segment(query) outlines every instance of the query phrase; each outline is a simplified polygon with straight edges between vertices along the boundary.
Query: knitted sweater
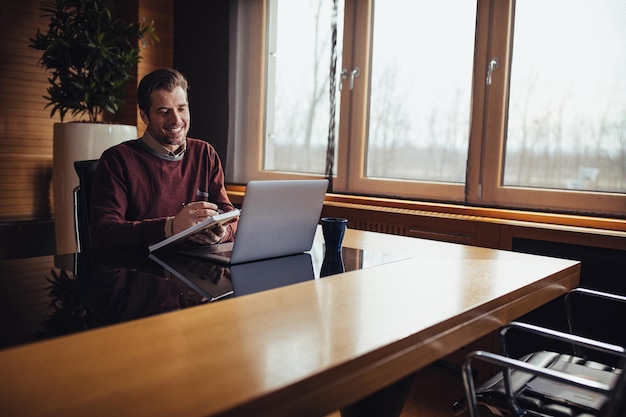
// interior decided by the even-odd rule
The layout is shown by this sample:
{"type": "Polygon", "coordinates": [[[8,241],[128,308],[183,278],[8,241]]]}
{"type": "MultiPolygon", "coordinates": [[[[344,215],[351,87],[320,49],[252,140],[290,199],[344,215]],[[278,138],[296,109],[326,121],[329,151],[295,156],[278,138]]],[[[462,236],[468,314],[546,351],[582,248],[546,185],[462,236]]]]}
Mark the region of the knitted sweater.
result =
{"type": "MultiPolygon", "coordinates": [[[[234,209],[227,195],[224,185],[224,174],[218,154],[209,143],[196,139],[187,138],[187,147],[183,156],[169,156],[158,154],[139,139],[131,140],[108,149],[101,156],[94,179],[91,201],[90,239],[94,249],[109,249],[127,247],[147,246],[165,238],[165,224],[167,217],[176,215],[181,209],[182,204],[200,200],[214,202],[222,211],[229,211],[234,209]]],[[[236,228],[236,224],[229,224],[223,242],[231,240],[236,228]]]]}

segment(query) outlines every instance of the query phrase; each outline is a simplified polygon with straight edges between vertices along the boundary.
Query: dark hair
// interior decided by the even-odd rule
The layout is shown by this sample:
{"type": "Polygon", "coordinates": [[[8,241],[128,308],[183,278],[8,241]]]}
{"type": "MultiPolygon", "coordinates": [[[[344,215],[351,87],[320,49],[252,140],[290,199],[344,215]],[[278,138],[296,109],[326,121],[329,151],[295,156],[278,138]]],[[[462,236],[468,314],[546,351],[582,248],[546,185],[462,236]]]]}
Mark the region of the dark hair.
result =
{"type": "Polygon", "coordinates": [[[139,84],[137,91],[137,103],[139,108],[147,114],[149,114],[151,103],[150,94],[156,90],[165,90],[171,92],[177,87],[182,87],[186,93],[188,89],[188,83],[185,77],[177,70],[167,68],[163,68],[152,72],[143,77],[139,84]]]}

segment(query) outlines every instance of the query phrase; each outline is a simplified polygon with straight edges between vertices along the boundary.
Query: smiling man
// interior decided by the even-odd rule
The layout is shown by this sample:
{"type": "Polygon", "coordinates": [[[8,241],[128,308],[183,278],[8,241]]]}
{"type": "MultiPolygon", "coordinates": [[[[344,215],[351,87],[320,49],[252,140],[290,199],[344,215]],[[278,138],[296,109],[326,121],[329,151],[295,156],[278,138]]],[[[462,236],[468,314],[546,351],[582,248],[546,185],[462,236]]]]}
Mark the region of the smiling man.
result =
{"type": "MultiPolygon", "coordinates": [[[[227,195],[224,184],[224,175],[220,160],[214,148],[205,141],[187,137],[190,125],[190,112],[187,94],[188,83],[182,74],[172,69],[159,69],[145,76],[138,85],[137,98],[141,117],[148,127],[141,138],[130,140],[108,149],[101,156],[95,176],[91,201],[91,219],[90,230],[92,247],[97,250],[130,247],[147,246],[162,240],[222,211],[230,211],[234,209],[227,195]]],[[[192,237],[197,242],[207,244],[230,241],[233,237],[236,227],[236,222],[209,230],[192,237]]]]}

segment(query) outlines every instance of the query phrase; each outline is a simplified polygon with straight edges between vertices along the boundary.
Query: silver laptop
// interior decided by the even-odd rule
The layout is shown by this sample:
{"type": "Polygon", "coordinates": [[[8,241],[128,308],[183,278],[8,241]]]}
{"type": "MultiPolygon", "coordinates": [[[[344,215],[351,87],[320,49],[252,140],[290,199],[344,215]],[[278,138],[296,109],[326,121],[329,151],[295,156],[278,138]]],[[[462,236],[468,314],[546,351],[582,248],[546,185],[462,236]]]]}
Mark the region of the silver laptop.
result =
{"type": "Polygon", "coordinates": [[[215,245],[204,245],[182,246],[178,249],[179,253],[223,263],[236,264],[302,253],[311,249],[319,221],[329,180],[322,180],[274,180],[250,181],[247,185],[234,242],[215,245]]]}

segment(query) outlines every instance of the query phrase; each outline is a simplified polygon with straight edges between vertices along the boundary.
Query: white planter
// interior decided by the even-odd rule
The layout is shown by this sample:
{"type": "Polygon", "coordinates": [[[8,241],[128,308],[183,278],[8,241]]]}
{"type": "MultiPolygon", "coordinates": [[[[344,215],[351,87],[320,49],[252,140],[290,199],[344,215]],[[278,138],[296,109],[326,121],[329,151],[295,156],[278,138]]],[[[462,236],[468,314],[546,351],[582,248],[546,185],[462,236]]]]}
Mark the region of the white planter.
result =
{"type": "Polygon", "coordinates": [[[78,250],[75,238],[73,206],[73,190],[78,184],[78,179],[73,164],[75,160],[99,159],[103,151],[114,145],[137,137],[137,130],[136,126],[98,123],[71,122],[73,123],[55,123],[54,127],[53,156],[53,169],[52,174],[54,206],[56,254],[74,253],[78,250]]]}

